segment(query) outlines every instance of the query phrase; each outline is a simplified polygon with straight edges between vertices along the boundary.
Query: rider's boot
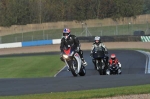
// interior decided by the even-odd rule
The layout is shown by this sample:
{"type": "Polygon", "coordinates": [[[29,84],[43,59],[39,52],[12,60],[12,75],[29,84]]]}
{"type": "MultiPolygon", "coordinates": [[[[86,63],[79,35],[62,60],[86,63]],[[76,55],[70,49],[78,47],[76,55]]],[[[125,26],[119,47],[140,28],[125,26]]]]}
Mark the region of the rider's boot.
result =
{"type": "Polygon", "coordinates": [[[121,74],[122,73],[121,68],[120,66],[118,69],[118,74],[121,74]]]}
{"type": "Polygon", "coordinates": [[[85,67],[87,64],[88,63],[84,60],[83,55],[83,51],[82,50],[78,50],[80,51],[78,52],[81,58],[82,63],[85,67]]]}
{"type": "Polygon", "coordinates": [[[105,66],[106,71],[109,67],[108,58],[109,57],[106,57],[105,66]]]}
{"type": "Polygon", "coordinates": [[[108,68],[106,71],[106,75],[110,75],[110,70],[108,68]]]}
{"type": "Polygon", "coordinates": [[[81,57],[82,63],[85,67],[87,64],[87,62],[82,58],[81,57]]]}
{"type": "MultiPolygon", "coordinates": [[[[108,75],[109,66],[107,60],[105,63],[105,74],[108,75]]],[[[109,73],[110,75],[110,72],[109,73]]]]}
{"type": "Polygon", "coordinates": [[[96,63],[95,59],[92,59],[92,61],[96,70],[97,70],[96,63]]]}

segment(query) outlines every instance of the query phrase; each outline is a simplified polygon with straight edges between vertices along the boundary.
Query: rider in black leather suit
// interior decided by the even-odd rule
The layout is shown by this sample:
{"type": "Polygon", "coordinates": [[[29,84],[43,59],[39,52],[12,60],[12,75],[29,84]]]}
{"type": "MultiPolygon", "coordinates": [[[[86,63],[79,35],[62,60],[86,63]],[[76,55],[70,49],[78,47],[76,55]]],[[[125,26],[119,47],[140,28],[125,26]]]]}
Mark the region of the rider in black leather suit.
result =
{"type": "MultiPolygon", "coordinates": [[[[83,52],[80,48],[80,43],[78,39],[75,35],[71,35],[70,33],[70,29],[66,28],[63,30],[63,36],[61,40],[60,47],[61,52],[63,52],[64,47],[67,47],[65,48],[69,47],[73,47],[79,54],[81,58],[82,62],[82,63],[85,67],[87,64],[83,57],[83,52]]],[[[62,55],[60,59],[63,61],[64,61],[62,57],[62,55]]]]}

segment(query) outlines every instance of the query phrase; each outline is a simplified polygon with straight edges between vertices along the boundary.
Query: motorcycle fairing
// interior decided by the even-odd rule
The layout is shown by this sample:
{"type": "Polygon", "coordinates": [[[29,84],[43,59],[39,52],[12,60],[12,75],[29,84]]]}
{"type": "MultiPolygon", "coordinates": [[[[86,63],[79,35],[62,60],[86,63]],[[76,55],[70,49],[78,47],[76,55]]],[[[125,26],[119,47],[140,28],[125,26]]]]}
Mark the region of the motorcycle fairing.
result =
{"type": "Polygon", "coordinates": [[[74,56],[78,63],[78,74],[80,72],[81,64],[81,59],[79,54],[77,53],[75,53],[74,56]]]}
{"type": "MultiPolygon", "coordinates": [[[[75,53],[72,49],[71,51],[71,48],[66,49],[64,50],[64,54],[65,54],[72,57],[73,55],[74,57],[77,61],[77,63],[78,67],[76,72],[79,73],[81,68],[81,64],[82,66],[81,61],[80,55],[76,52],[75,53]]],[[[69,66],[67,62],[65,58],[65,62],[69,68],[69,66]]]]}
{"type": "Polygon", "coordinates": [[[74,53],[75,52],[70,49],[72,48],[67,48],[69,49],[64,50],[64,53],[69,56],[72,56],[74,53]]]}
{"type": "Polygon", "coordinates": [[[67,56],[68,55],[71,53],[71,48],[67,48],[69,49],[65,49],[64,52],[67,56]]]}

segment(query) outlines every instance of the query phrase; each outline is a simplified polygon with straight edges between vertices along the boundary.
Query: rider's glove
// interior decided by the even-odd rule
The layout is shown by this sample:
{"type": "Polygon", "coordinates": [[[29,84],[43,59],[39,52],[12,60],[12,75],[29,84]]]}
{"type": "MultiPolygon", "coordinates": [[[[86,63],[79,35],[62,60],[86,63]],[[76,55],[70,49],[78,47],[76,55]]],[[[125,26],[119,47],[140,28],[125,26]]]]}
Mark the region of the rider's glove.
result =
{"type": "Polygon", "coordinates": [[[77,46],[76,51],[79,52],[80,48],[78,47],[77,46]]]}

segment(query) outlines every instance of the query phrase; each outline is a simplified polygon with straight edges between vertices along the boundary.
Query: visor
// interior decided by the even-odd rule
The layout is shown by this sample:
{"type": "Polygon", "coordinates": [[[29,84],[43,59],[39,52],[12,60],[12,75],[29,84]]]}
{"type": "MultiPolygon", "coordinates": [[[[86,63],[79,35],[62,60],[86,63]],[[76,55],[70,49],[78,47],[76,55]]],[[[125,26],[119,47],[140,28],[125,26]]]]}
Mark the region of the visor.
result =
{"type": "Polygon", "coordinates": [[[68,36],[70,34],[68,33],[63,33],[63,36],[68,36]]]}

